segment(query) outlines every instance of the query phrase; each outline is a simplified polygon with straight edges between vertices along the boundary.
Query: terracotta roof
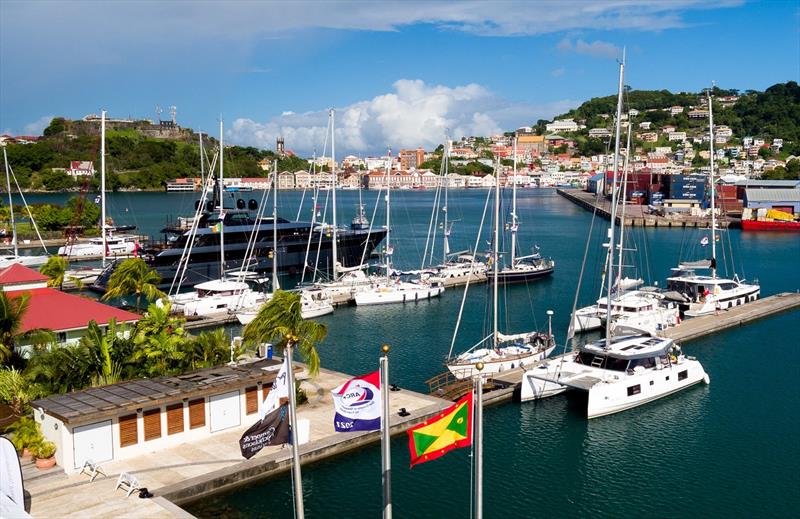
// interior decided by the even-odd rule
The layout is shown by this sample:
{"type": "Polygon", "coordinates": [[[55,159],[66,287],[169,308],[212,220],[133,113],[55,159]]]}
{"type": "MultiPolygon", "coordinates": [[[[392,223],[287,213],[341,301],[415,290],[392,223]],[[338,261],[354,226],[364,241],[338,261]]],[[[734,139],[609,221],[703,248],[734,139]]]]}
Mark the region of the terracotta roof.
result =
{"type": "Polygon", "coordinates": [[[18,264],[13,264],[1,270],[0,271],[0,286],[4,285],[48,281],[48,277],[28,267],[18,264]]]}
{"type": "Polygon", "coordinates": [[[94,320],[100,325],[106,325],[112,318],[119,322],[132,322],[140,319],[139,315],[110,306],[91,299],[62,292],[52,288],[38,288],[30,290],[7,291],[8,296],[13,298],[23,294],[30,294],[28,311],[24,315],[21,332],[42,328],[54,331],[66,331],[86,328],[90,321],[94,320]]]}

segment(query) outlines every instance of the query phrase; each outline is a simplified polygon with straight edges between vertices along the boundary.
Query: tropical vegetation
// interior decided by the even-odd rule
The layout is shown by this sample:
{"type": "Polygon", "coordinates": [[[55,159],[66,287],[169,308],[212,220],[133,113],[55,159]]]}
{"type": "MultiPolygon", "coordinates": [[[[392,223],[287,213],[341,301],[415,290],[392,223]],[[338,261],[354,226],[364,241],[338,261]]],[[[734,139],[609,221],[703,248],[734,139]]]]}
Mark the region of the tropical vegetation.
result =
{"type": "Polygon", "coordinates": [[[142,297],[149,302],[159,299],[167,299],[166,295],[158,288],[161,278],[159,274],[148,267],[144,260],[140,258],[132,258],[124,261],[116,268],[110,277],[107,285],[107,289],[102,298],[104,300],[123,298],[131,295],[135,296],[135,307],[137,311],[141,310],[142,297]]]}

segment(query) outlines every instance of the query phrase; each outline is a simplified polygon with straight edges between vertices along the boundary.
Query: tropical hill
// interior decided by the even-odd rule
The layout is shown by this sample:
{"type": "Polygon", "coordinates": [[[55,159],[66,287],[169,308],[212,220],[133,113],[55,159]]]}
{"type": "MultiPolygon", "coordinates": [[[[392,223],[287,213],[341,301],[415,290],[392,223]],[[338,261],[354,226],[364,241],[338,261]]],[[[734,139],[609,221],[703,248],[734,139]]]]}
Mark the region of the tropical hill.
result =
{"type": "MultiPolygon", "coordinates": [[[[200,176],[199,140],[192,130],[183,128],[161,130],[147,121],[137,121],[124,125],[110,123],[106,133],[107,189],[138,189],[145,190],[162,189],[165,181],[179,177],[200,176]]],[[[30,144],[7,144],[9,161],[22,188],[32,190],[60,191],[80,189],[84,179],[75,180],[63,171],[73,161],[93,161],[96,171],[100,169],[100,147],[99,122],[73,121],[58,117],[53,119],[38,141],[30,144]]],[[[233,177],[259,177],[268,175],[257,163],[262,160],[278,160],[280,170],[309,169],[306,161],[293,156],[278,156],[273,152],[249,147],[225,146],[225,170],[233,177]]],[[[218,140],[204,136],[206,154],[212,157],[218,146],[218,140]]],[[[99,174],[89,178],[89,189],[97,190],[99,186],[99,174]]]]}

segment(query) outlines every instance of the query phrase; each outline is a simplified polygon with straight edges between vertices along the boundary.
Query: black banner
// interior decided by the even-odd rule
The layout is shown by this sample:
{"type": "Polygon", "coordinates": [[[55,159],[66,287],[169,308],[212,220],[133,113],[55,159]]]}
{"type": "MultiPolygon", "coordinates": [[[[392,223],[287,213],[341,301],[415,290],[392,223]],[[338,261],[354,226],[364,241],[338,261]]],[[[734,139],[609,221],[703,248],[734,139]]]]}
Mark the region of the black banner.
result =
{"type": "Polygon", "coordinates": [[[248,460],[266,446],[284,444],[289,441],[289,432],[288,405],[283,405],[267,415],[261,420],[245,431],[239,442],[242,456],[248,460]]]}

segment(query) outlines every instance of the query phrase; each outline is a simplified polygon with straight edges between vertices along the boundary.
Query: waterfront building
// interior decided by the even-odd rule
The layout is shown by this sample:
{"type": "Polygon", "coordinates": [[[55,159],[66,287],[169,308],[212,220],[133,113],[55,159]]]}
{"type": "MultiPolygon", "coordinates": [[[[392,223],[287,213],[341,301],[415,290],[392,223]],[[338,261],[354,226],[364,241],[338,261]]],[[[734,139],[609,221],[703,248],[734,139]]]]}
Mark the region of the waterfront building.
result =
{"type": "Polygon", "coordinates": [[[425,152],[422,148],[418,148],[415,150],[401,150],[398,154],[401,169],[407,169],[418,168],[424,161],[425,152]]]}
{"type": "Polygon", "coordinates": [[[92,176],[96,173],[93,165],[93,161],[71,161],[68,169],[66,169],[66,173],[71,176],[75,178],[83,176],[92,176]]]}
{"type": "Polygon", "coordinates": [[[170,180],[165,183],[165,189],[169,192],[180,192],[195,191],[199,189],[201,184],[201,180],[198,176],[197,178],[179,178],[170,180]]]}
{"type": "Polygon", "coordinates": [[[278,189],[295,189],[295,175],[289,171],[285,171],[278,174],[278,189]]]}

